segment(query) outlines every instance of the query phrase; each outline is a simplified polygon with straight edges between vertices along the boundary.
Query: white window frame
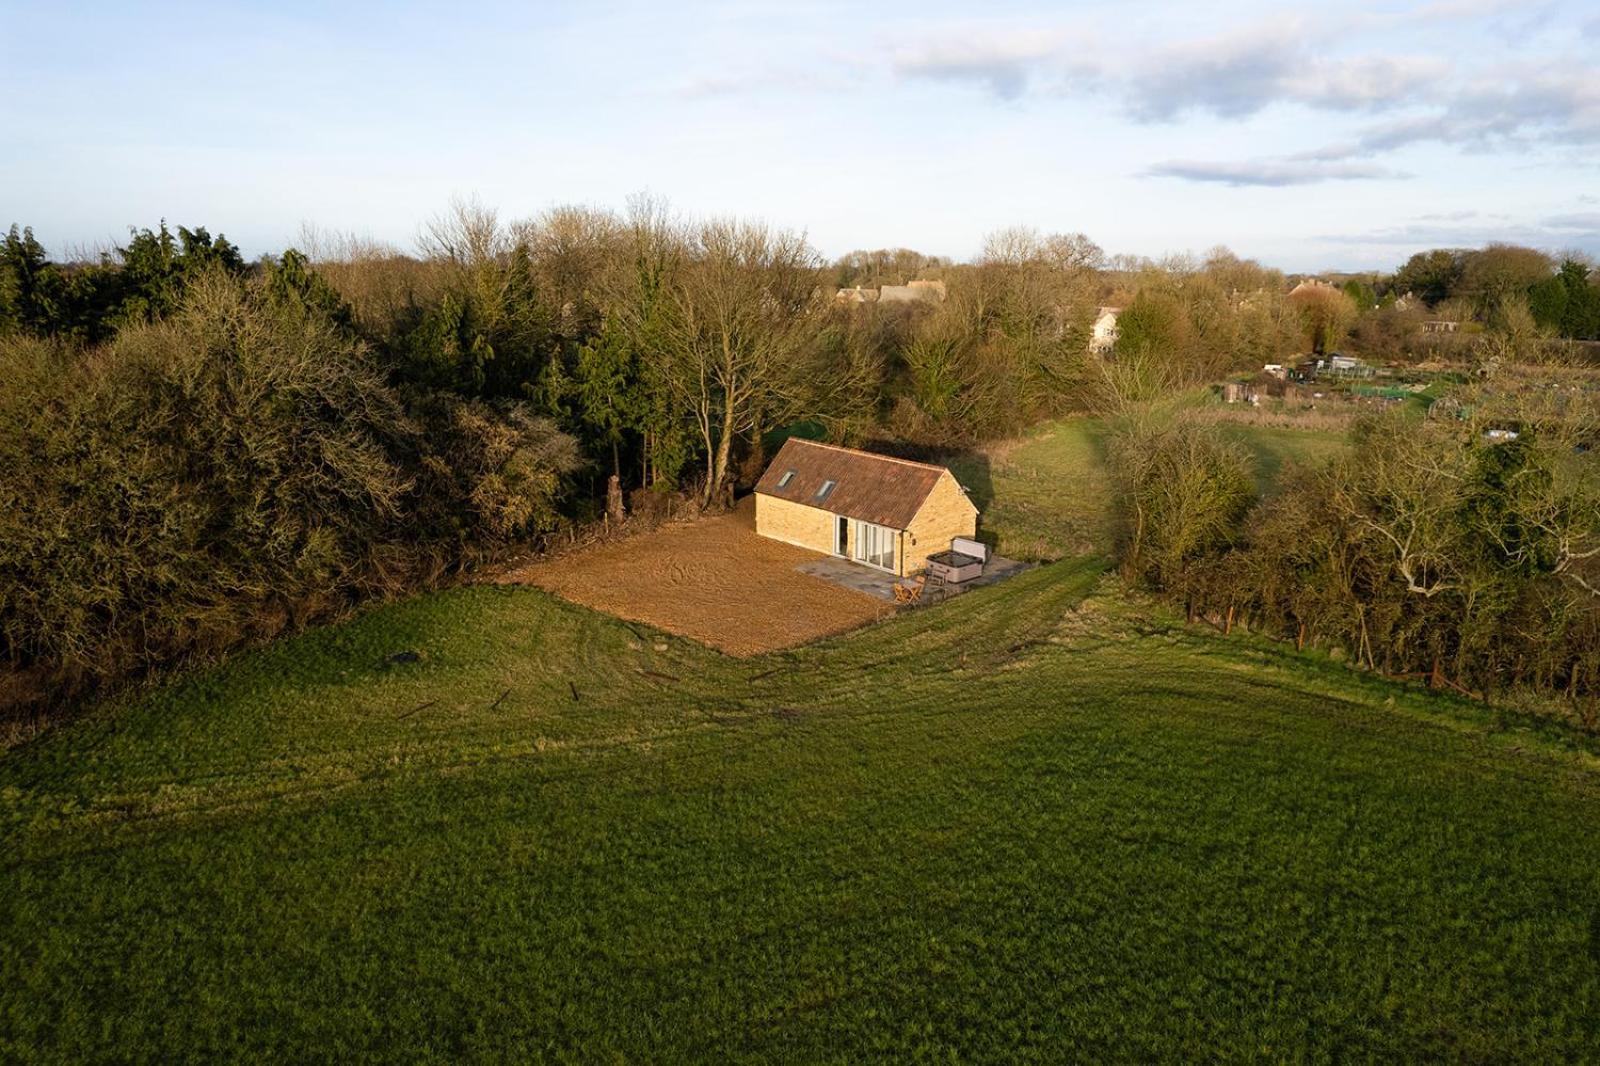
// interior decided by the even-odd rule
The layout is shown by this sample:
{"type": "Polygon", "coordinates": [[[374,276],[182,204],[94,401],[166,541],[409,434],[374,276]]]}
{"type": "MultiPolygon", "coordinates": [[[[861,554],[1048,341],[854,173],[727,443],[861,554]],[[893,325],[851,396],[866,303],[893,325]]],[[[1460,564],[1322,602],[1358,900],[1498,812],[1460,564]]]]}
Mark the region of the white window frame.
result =
{"type": "Polygon", "coordinates": [[[850,558],[855,562],[891,573],[895,572],[898,531],[884,526],[852,519],[852,540],[850,558]],[[878,561],[886,558],[887,562],[878,561]]]}

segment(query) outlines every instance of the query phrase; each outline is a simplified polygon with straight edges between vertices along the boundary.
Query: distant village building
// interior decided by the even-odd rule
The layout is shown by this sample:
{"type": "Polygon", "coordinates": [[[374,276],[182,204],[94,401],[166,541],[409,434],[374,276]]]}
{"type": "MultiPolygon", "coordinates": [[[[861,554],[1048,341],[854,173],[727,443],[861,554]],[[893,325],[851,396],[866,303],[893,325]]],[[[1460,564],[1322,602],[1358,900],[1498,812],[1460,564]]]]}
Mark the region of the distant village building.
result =
{"type": "Polygon", "coordinates": [[[835,297],[836,302],[847,304],[861,304],[873,302],[904,303],[923,301],[932,302],[943,302],[947,294],[946,282],[938,280],[915,280],[903,285],[887,285],[877,289],[864,288],[858,285],[839,289],[835,297]]]}
{"type": "Polygon", "coordinates": [[[879,290],[878,299],[882,302],[912,302],[922,300],[941,303],[946,297],[946,287],[944,281],[932,280],[914,280],[905,285],[891,286],[884,286],[879,290]]]}
{"type": "Polygon", "coordinates": [[[1089,346],[1091,352],[1103,354],[1114,350],[1119,334],[1117,323],[1122,309],[1117,307],[1103,306],[1098,309],[1092,328],[1089,346]]]}

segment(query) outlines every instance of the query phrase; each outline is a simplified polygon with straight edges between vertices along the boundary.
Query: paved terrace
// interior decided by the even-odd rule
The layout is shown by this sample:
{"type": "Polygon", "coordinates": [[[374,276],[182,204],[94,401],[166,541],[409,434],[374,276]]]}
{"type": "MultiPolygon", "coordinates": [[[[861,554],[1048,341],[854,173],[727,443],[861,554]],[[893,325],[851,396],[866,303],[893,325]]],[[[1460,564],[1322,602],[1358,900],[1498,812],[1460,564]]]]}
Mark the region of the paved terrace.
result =
{"type": "MultiPolygon", "coordinates": [[[[807,560],[796,567],[800,572],[893,603],[895,599],[893,589],[896,584],[909,584],[914,578],[900,578],[868,566],[835,557],[822,556],[807,560]]],[[[998,582],[1027,569],[1030,564],[1000,556],[991,556],[985,565],[982,575],[958,586],[947,587],[944,591],[945,596],[958,594],[998,582]]]]}

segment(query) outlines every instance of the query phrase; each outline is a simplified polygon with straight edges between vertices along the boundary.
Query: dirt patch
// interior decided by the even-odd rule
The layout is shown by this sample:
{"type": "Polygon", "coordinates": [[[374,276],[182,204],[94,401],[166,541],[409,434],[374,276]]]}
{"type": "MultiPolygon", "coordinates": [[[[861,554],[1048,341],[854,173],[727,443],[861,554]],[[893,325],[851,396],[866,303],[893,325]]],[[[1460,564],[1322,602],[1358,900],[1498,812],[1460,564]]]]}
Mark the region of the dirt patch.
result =
{"type": "Polygon", "coordinates": [[[891,604],[795,570],[799,564],[822,555],[758,536],[754,531],[753,500],[746,499],[734,513],[676,525],[550,559],[536,561],[495,576],[496,583],[533,584],[575,603],[685,636],[737,656],[753,655],[796,645],[857,627],[893,612],[891,604]]]}

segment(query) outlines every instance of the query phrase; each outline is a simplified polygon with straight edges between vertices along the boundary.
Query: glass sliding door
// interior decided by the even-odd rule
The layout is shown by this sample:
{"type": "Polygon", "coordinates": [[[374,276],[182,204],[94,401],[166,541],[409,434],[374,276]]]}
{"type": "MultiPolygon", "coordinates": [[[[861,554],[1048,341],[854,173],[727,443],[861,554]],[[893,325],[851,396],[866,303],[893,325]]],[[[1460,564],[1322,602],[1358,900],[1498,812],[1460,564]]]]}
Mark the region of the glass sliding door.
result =
{"type": "Polygon", "coordinates": [[[853,523],[854,527],[853,559],[883,569],[893,571],[895,564],[895,531],[875,524],[858,521],[853,523]]]}

